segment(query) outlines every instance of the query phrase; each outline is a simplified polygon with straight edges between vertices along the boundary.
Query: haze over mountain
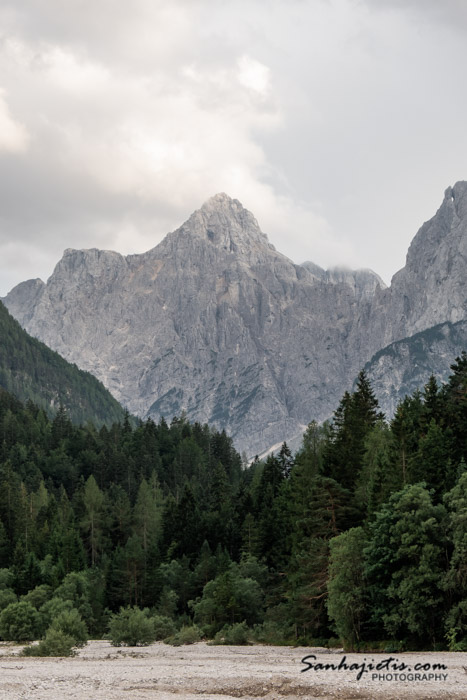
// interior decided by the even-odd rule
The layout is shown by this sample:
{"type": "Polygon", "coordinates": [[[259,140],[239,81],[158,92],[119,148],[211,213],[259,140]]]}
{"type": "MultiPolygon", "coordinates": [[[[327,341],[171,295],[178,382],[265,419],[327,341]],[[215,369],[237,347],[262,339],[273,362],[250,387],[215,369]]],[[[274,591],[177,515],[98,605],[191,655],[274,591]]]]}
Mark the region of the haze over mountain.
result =
{"type": "MultiPolygon", "coordinates": [[[[371,270],[350,271],[341,268],[325,271],[310,262],[298,266],[273,248],[251,213],[225,194],[218,194],[208,201],[181,226],[148,253],[126,256],[102,250],[66,250],[47,283],[33,279],[16,286],[5,299],[5,305],[25,328],[71,361],[96,375],[119,401],[139,416],[170,417],[186,410],[188,418],[223,428],[234,438],[236,446],[252,456],[285,439],[292,440],[310,420],[330,417],[345,389],[350,389],[359,370],[386,346],[442,323],[466,320],[467,183],[461,182],[447,189],[440,209],[419,231],[408,250],[406,266],[393,277],[390,288],[371,270]]],[[[387,387],[381,387],[381,395],[391,394],[387,387]]]]}

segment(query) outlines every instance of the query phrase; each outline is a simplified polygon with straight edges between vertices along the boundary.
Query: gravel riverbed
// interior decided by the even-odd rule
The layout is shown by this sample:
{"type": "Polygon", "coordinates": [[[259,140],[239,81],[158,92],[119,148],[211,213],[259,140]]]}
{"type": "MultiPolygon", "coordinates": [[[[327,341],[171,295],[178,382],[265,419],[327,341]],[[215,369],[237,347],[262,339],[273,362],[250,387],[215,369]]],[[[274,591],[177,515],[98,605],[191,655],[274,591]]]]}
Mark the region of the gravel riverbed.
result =
{"type": "Polygon", "coordinates": [[[159,642],[147,647],[113,647],[107,641],[91,641],[72,658],[38,658],[18,656],[21,647],[0,642],[0,699],[5,700],[68,700],[167,700],[177,698],[189,700],[228,700],[232,698],[283,700],[295,698],[332,699],[441,699],[467,699],[467,653],[432,652],[379,654],[345,654],[340,650],[264,646],[260,645],[246,647],[216,646],[200,643],[175,648],[159,642]],[[353,670],[343,668],[336,670],[313,667],[302,673],[307,666],[302,660],[306,655],[311,664],[356,665],[353,670]],[[361,664],[379,664],[380,670],[370,669],[357,678],[361,664]]]}

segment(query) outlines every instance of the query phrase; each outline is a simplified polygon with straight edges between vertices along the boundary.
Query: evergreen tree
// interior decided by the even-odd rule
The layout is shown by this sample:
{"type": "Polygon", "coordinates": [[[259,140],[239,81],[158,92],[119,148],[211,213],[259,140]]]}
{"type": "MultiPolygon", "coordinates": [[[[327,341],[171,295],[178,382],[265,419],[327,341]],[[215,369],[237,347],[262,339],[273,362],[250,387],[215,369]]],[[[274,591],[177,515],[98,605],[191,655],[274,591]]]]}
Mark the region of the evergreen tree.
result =
{"type": "Polygon", "coordinates": [[[88,546],[91,558],[91,565],[95,566],[102,547],[104,516],[104,496],[97,484],[94,477],[91,475],[86,482],[84,489],[83,495],[84,515],[81,522],[81,526],[87,535],[88,546]]]}
{"type": "Polygon", "coordinates": [[[363,553],[366,542],[366,536],[362,527],[351,529],[330,540],[330,554],[327,609],[330,617],[333,621],[338,635],[348,649],[352,651],[357,643],[361,640],[365,617],[364,553],[363,553]]]}
{"type": "Polygon", "coordinates": [[[438,499],[440,497],[446,482],[450,462],[449,453],[449,443],[442,429],[432,417],[425,429],[427,431],[420,438],[417,452],[410,461],[409,473],[410,477],[410,481],[415,482],[424,481],[429,489],[433,489],[438,499]]]}
{"type": "Polygon", "coordinates": [[[451,459],[454,464],[459,464],[462,459],[467,460],[467,352],[463,351],[460,357],[456,358],[455,362],[451,367],[452,373],[449,378],[447,383],[443,389],[443,399],[445,403],[445,418],[444,422],[452,435],[451,452],[451,459]]]}
{"type": "Polygon", "coordinates": [[[334,415],[327,447],[324,457],[324,468],[326,474],[340,483],[346,488],[353,489],[362,467],[365,450],[365,440],[368,434],[378,421],[384,418],[383,414],[378,410],[378,403],[364,370],[359,373],[355,392],[350,395],[347,391],[334,415]]]}
{"type": "Polygon", "coordinates": [[[430,494],[422,484],[416,484],[394,494],[376,515],[375,521],[371,524],[369,544],[365,551],[365,573],[368,583],[372,616],[373,632],[381,639],[386,631],[396,639],[405,638],[412,645],[423,645],[428,638],[433,645],[440,640],[441,621],[445,604],[442,590],[446,557],[446,511],[442,505],[433,505],[430,494]]]}
{"type": "Polygon", "coordinates": [[[445,631],[454,641],[454,649],[467,650],[467,471],[464,471],[460,476],[456,485],[444,496],[444,503],[448,511],[449,519],[449,533],[453,546],[449,569],[446,575],[445,588],[449,596],[450,609],[445,621],[445,631]]]}

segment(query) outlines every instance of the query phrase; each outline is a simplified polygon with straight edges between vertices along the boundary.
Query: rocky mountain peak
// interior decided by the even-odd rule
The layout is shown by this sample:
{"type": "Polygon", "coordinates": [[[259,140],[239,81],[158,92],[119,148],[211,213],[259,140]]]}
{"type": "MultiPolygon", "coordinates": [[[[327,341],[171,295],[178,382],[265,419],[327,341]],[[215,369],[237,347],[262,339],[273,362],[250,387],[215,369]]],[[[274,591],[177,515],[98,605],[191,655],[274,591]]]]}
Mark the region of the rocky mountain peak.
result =
{"type": "Polygon", "coordinates": [[[8,300],[7,304],[11,314],[17,319],[22,326],[26,326],[33,316],[35,307],[43,292],[46,287],[45,283],[39,278],[24,281],[13,288],[8,295],[8,300]]]}
{"type": "Polygon", "coordinates": [[[108,250],[67,250],[46,285],[35,279],[12,289],[4,303],[26,329],[79,366],[95,374],[129,410],[141,416],[168,419],[185,411],[191,421],[207,422],[230,433],[238,446],[251,456],[283,440],[291,441],[311,419],[327,419],[362,366],[380,349],[443,323],[467,322],[467,305],[465,289],[467,252],[467,182],[459,182],[447,190],[436,215],[422,226],[409,249],[406,266],[394,276],[389,289],[372,270],[323,269],[312,263],[296,265],[276,251],[259,228],[256,218],[236,200],[223,193],[213,196],[180,227],[147,253],[124,257],[108,250]]]}
{"type": "Polygon", "coordinates": [[[195,235],[229,252],[238,254],[247,252],[252,249],[265,248],[271,250],[275,250],[265,234],[261,232],[257,221],[251,212],[244,208],[239,200],[233,199],[224,193],[218,193],[206,201],[200,209],[194,212],[186,222],[175,233],[179,233],[195,235]]]}
{"type": "Polygon", "coordinates": [[[464,255],[467,242],[467,182],[459,181],[452,187],[448,187],[445,191],[441,205],[433,217],[422,225],[411,244],[407,255],[406,266],[407,270],[423,272],[426,276],[428,270],[432,269],[434,274],[438,274],[442,270],[444,275],[447,260],[458,256],[460,251],[464,255]]]}
{"type": "Polygon", "coordinates": [[[445,195],[445,199],[451,202],[456,212],[457,216],[461,219],[467,217],[467,181],[459,181],[452,187],[447,188],[445,195]]]}

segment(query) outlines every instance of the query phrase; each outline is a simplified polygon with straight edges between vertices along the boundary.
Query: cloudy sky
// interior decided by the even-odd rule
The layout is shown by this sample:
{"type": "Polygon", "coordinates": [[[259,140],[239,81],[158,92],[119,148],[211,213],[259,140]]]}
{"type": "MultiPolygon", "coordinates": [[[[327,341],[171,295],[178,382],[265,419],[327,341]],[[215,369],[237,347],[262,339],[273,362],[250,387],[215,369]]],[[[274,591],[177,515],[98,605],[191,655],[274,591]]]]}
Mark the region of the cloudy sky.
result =
{"type": "Polygon", "coordinates": [[[467,147],[465,69],[467,62],[467,2],[460,0],[132,0],[24,0],[0,2],[0,296],[20,281],[33,277],[48,278],[65,248],[99,247],[130,253],[150,249],[212,195],[223,190],[249,208],[276,247],[297,262],[311,260],[325,267],[337,264],[374,268],[387,282],[404,263],[407,246],[421,224],[436,212],[447,186],[467,177],[467,147]]]}

